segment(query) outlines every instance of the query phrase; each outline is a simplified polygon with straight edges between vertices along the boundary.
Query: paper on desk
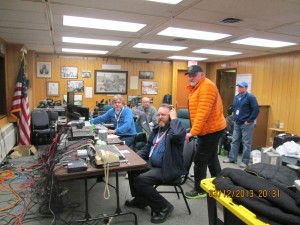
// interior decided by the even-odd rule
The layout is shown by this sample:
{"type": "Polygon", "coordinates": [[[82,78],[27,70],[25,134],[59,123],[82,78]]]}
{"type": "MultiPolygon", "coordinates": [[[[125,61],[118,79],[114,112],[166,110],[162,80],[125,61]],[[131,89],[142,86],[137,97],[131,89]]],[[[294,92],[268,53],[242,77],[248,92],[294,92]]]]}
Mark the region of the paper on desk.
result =
{"type": "Polygon", "coordinates": [[[120,136],[112,134],[108,134],[107,137],[108,138],[118,138],[120,136]]]}

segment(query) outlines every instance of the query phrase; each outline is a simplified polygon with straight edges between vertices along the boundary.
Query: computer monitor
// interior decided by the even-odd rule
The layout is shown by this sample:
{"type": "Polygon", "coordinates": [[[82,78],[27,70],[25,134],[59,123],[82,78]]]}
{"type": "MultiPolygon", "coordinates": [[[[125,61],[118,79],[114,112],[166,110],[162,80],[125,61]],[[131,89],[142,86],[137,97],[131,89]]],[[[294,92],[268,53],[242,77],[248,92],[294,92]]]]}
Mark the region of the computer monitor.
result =
{"type": "Polygon", "coordinates": [[[75,92],[67,92],[67,104],[74,104],[75,92]]]}
{"type": "Polygon", "coordinates": [[[81,117],[85,117],[85,120],[89,120],[89,109],[88,107],[73,105],[75,104],[68,104],[67,107],[67,115],[69,119],[78,120],[80,116],[81,117]]]}
{"type": "Polygon", "coordinates": [[[77,108],[76,112],[78,113],[83,117],[85,117],[85,120],[89,120],[89,108],[87,107],[81,106],[77,106],[77,108]]]}

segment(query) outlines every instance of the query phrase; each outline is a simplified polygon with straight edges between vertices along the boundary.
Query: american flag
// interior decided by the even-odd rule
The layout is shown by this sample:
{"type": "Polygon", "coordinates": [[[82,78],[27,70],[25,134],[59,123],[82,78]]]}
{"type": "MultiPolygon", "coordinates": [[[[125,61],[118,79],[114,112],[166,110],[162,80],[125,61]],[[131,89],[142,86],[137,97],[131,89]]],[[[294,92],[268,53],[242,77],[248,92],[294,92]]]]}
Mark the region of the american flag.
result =
{"type": "Polygon", "coordinates": [[[19,120],[19,126],[18,137],[19,145],[29,145],[30,143],[30,116],[28,98],[27,92],[26,77],[24,66],[24,60],[25,62],[24,55],[21,61],[21,64],[14,92],[13,100],[11,108],[11,116],[19,120]]]}

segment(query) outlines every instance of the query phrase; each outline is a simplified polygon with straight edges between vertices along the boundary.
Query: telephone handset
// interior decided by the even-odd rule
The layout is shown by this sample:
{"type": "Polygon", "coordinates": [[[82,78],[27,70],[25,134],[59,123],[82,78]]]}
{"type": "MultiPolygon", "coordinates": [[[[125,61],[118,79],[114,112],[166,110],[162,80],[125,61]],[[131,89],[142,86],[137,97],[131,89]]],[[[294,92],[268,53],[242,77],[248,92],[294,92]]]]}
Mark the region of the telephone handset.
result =
{"type": "Polygon", "coordinates": [[[96,165],[104,165],[108,164],[116,166],[120,164],[119,157],[117,154],[110,151],[102,150],[97,150],[96,152],[95,161],[96,165]]]}

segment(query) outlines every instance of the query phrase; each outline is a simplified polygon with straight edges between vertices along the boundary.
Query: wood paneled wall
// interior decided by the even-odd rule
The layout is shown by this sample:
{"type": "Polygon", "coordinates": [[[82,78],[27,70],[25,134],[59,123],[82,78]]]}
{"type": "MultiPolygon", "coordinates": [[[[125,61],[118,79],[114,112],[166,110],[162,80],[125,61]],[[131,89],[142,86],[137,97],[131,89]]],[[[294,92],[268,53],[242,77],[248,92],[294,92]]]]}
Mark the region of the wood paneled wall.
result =
{"type": "MultiPolygon", "coordinates": [[[[253,75],[252,82],[252,92],[257,98],[260,105],[269,105],[270,109],[268,123],[268,127],[273,127],[276,120],[284,123],[284,129],[288,132],[300,135],[300,106],[299,102],[300,96],[300,51],[288,53],[245,59],[241,59],[233,61],[227,61],[208,64],[207,67],[213,81],[216,81],[216,77],[217,69],[222,69],[221,65],[225,63],[229,65],[230,68],[237,67],[237,74],[243,74],[245,73],[253,75]]],[[[266,145],[271,145],[270,139],[272,131],[268,130],[268,137],[266,141],[266,145]]]]}
{"type": "MultiPolygon", "coordinates": [[[[177,76],[178,70],[187,70],[187,63],[183,61],[166,62],[126,59],[114,59],[96,58],[44,55],[37,55],[33,52],[27,53],[27,75],[30,81],[29,96],[30,106],[31,110],[39,105],[40,101],[47,98],[46,93],[46,81],[58,81],[60,84],[60,97],[53,97],[54,100],[62,100],[63,94],[67,93],[67,79],[60,79],[60,66],[77,66],[79,71],[78,80],[83,80],[85,87],[92,87],[94,91],[94,70],[101,70],[103,64],[121,65],[121,70],[128,71],[128,94],[124,96],[127,101],[127,95],[141,95],[141,80],[139,79],[138,90],[131,90],[129,84],[129,80],[131,76],[138,76],[139,71],[154,71],[154,81],[158,81],[158,95],[148,95],[154,99],[153,107],[158,107],[162,101],[165,94],[172,94],[174,106],[176,103],[177,93],[181,90],[177,90],[177,76]],[[44,60],[52,63],[52,78],[36,78],[36,62],[43,62],[44,60]],[[92,78],[82,78],[81,74],[82,70],[92,70],[92,78]]],[[[268,121],[268,127],[273,127],[276,120],[284,123],[284,129],[288,132],[300,135],[300,104],[298,104],[300,97],[300,57],[300,51],[288,53],[244,59],[205,64],[204,62],[200,64],[206,72],[208,78],[215,82],[216,80],[217,69],[223,69],[221,65],[225,63],[231,68],[237,68],[237,74],[249,73],[253,74],[252,87],[252,92],[257,98],[260,105],[269,105],[270,109],[268,121]]],[[[11,101],[20,64],[21,55],[19,50],[24,46],[20,45],[13,45],[7,44],[5,53],[6,61],[7,91],[7,106],[10,110],[11,101]]],[[[93,109],[95,108],[95,102],[104,99],[111,99],[112,96],[97,94],[93,94],[93,99],[86,99],[83,93],[76,93],[83,95],[83,105],[93,109]]],[[[268,137],[266,141],[266,145],[270,145],[271,130],[268,130],[268,137]]],[[[0,124],[5,124],[3,119],[0,124]]]]}
{"type": "MultiPolygon", "coordinates": [[[[84,81],[84,87],[92,87],[94,92],[94,70],[101,70],[102,64],[121,65],[121,71],[128,71],[128,94],[123,96],[127,102],[127,95],[136,95],[147,96],[141,94],[141,79],[138,80],[138,90],[130,90],[130,76],[139,76],[139,71],[154,71],[154,79],[146,81],[158,81],[158,95],[146,95],[154,98],[153,106],[157,107],[162,103],[163,97],[166,94],[171,93],[172,87],[172,66],[171,62],[165,61],[153,61],[126,59],[116,59],[94,58],[81,57],[61,56],[37,56],[35,59],[34,76],[32,84],[33,90],[32,88],[33,103],[34,107],[38,106],[40,101],[47,98],[46,93],[46,81],[58,81],[60,86],[60,97],[50,97],[56,100],[63,100],[63,95],[67,93],[67,80],[80,80],[84,81]],[[51,62],[52,68],[52,78],[36,78],[36,62],[51,62]],[[62,79],[60,76],[60,70],[61,66],[74,66],[78,67],[78,79],[62,79]],[[92,74],[92,78],[82,78],[82,70],[90,70],[92,74]]],[[[85,99],[85,93],[75,93],[78,94],[83,95],[83,105],[89,107],[92,111],[95,107],[96,100],[97,101],[112,99],[113,95],[95,94],[93,93],[93,98],[85,99]]]]}

